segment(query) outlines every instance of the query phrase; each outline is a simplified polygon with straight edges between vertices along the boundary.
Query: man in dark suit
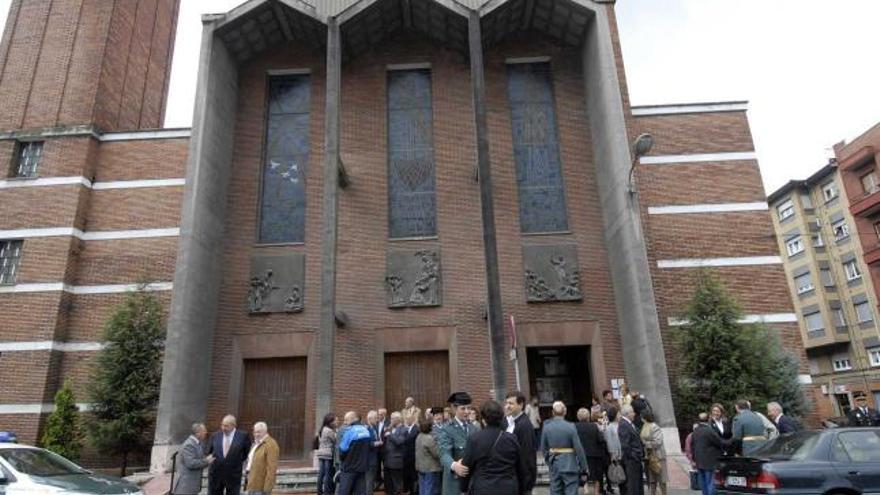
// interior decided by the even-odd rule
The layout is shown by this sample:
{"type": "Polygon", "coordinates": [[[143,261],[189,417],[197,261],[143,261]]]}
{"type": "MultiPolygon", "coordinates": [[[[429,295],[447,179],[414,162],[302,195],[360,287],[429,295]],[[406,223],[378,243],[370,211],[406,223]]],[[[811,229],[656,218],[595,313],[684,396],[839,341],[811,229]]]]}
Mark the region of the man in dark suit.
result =
{"type": "Polygon", "coordinates": [[[390,417],[390,424],[386,429],[384,435],[384,444],[385,492],[390,495],[398,495],[404,492],[404,479],[406,432],[401,422],[401,416],[399,412],[393,412],[390,417]]]}
{"type": "Polygon", "coordinates": [[[221,422],[221,429],[213,434],[209,442],[208,451],[216,458],[209,469],[209,495],[239,495],[242,483],[242,471],[251,449],[251,441],[247,433],[236,429],[236,418],[231,415],[226,415],[221,422]]]}
{"type": "Polygon", "coordinates": [[[847,415],[848,425],[856,427],[867,427],[880,425],[880,416],[876,410],[872,409],[867,406],[867,396],[862,392],[857,392],[853,394],[856,407],[851,410],[847,415]]]}
{"type": "Polygon", "coordinates": [[[700,413],[697,426],[693,433],[692,443],[693,459],[699,474],[700,485],[703,495],[713,495],[715,491],[713,478],[715,469],[728,441],[723,440],[716,430],[709,425],[707,413],[700,413]]]}
{"type": "Polygon", "coordinates": [[[526,403],[526,397],[518,390],[507,394],[504,405],[506,417],[504,427],[506,431],[515,435],[519,443],[521,462],[527,467],[527,476],[521,492],[529,494],[535,485],[537,475],[537,460],[534,428],[524,410],[526,403]]]}
{"type": "Polygon", "coordinates": [[[618,430],[618,434],[621,446],[622,461],[626,476],[626,480],[621,486],[621,495],[644,495],[643,474],[644,448],[638,432],[632,421],[637,417],[631,405],[622,406],[618,430]]]}
{"type": "Polygon", "coordinates": [[[783,414],[782,406],[776,402],[771,402],[767,404],[767,414],[776,426],[777,430],[780,435],[798,431],[802,428],[795,420],[790,417],[783,414]]]}
{"type": "Polygon", "coordinates": [[[378,436],[378,465],[375,480],[375,485],[372,489],[377,490],[385,485],[384,476],[384,446],[385,432],[389,426],[386,408],[380,408],[377,412],[377,424],[376,429],[378,436]]]}
{"type": "Polygon", "coordinates": [[[415,448],[416,440],[420,432],[417,423],[421,413],[411,410],[409,410],[404,413],[404,424],[403,429],[405,432],[404,455],[404,492],[409,493],[415,493],[417,490],[417,474],[415,466],[415,448]]]}

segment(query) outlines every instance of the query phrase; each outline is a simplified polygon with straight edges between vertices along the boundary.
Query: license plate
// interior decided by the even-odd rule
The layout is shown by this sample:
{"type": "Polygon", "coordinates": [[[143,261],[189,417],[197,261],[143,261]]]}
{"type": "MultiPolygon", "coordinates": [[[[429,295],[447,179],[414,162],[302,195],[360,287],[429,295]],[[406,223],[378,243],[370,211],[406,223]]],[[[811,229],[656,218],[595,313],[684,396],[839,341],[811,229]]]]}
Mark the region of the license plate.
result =
{"type": "Polygon", "coordinates": [[[738,476],[727,476],[725,484],[726,486],[739,487],[747,487],[747,478],[738,476]]]}

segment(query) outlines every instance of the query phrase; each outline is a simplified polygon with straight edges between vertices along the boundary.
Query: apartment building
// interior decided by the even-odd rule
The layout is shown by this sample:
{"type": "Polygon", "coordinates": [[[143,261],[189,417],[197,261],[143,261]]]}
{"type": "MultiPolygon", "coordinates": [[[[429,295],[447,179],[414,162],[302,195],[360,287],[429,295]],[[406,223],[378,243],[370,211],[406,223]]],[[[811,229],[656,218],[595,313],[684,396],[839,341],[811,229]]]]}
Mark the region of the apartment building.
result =
{"type": "Polygon", "coordinates": [[[866,392],[880,405],[880,328],[877,323],[877,304],[876,293],[864,261],[863,245],[859,242],[857,224],[848,208],[850,204],[842,183],[840,167],[834,159],[807,179],[790,181],[768,197],[778,242],[810,367],[811,376],[821,394],[817,398],[817,413],[824,418],[844,415],[852,406],[853,392],[866,392]]]}

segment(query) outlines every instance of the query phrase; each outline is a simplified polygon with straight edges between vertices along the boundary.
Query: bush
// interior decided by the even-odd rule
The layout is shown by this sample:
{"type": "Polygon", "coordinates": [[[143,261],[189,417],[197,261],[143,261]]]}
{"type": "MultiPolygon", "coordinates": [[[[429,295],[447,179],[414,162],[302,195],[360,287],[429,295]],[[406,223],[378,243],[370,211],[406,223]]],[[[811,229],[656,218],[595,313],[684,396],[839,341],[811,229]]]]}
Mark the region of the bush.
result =
{"type": "Polygon", "coordinates": [[[75,462],[79,460],[82,448],[83,436],[81,431],[79,413],[75,401],[75,397],[69,383],[65,382],[63,386],[56,394],[54,400],[55,409],[47,418],[45,430],[40,443],[42,447],[75,462]]]}

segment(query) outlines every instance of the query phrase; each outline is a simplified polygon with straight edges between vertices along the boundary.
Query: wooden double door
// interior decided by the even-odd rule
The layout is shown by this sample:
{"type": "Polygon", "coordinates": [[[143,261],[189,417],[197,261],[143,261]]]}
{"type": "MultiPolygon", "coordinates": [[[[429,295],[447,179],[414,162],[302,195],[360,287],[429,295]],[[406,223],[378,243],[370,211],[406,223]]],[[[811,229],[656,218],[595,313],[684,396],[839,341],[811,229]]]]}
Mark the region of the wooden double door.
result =
{"type": "Polygon", "coordinates": [[[239,427],[251,433],[254,422],[262,421],[267,423],[269,433],[279,444],[281,457],[286,459],[303,457],[304,442],[307,358],[300,358],[278,358],[245,360],[240,407],[239,427]]]}
{"type": "Polygon", "coordinates": [[[417,405],[424,410],[425,408],[444,406],[450,393],[449,360],[449,355],[447,351],[431,351],[427,352],[414,352],[386,353],[384,357],[385,365],[385,405],[389,411],[397,411],[404,407],[404,402],[407,397],[413,397],[417,405]]]}

